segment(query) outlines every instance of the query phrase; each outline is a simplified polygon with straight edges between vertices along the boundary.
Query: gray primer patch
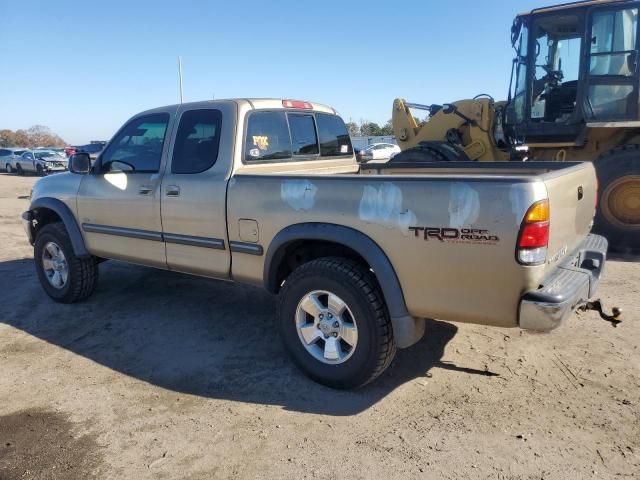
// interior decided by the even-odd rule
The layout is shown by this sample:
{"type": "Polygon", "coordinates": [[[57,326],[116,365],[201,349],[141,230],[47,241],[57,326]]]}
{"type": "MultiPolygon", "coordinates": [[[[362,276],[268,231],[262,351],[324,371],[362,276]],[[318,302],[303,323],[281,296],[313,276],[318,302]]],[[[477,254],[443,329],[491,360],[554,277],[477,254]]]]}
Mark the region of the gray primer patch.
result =
{"type": "Polygon", "coordinates": [[[509,198],[511,206],[512,211],[516,220],[516,224],[519,225],[524,216],[525,210],[524,191],[517,185],[511,185],[509,192],[509,198]]]}
{"type": "Polygon", "coordinates": [[[297,211],[307,211],[312,209],[315,203],[315,196],[318,190],[316,186],[308,180],[284,180],[281,185],[281,199],[297,211]]]}
{"type": "Polygon", "coordinates": [[[359,208],[359,218],[365,222],[378,224],[390,229],[398,227],[404,236],[408,236],[409,232],[409,226],[417,224],[417,218],[413,211],[402,208],[403,196],[401,189],[391,182],[384,182],[378,188],[370,185],[365,185],[359,208]]]}
{"type": "Polygon", "coordinates": [[[467,183],[461,182],[453,182],[450,187],[448,213],[449,211],[449,227],[454,228],[461,228],[472,224],[477,221],[480,211],[480,204],[478,192],[467,183]]]}

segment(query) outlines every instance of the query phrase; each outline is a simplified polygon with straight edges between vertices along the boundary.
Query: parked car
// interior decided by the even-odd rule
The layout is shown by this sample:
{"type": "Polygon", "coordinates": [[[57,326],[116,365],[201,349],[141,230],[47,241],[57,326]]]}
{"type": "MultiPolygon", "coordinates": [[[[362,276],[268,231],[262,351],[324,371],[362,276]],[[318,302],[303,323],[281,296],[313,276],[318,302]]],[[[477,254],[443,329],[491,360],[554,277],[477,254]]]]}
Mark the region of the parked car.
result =
{"type": "Polygon", "coordinates": [[[59,154],[64,155],[65,153],[65,149],[60,147],[39,147],[35,149],[38,150],[45,150],[58,153],[59,154]]]}
{"type": "Polygon", "coordinates": [[[372,144],[362,149],[359,154],[358,160],[363,163],[374,160],[388,160],[392,155],[400,152],[401,150],[397,145],[389,143],[375,143],[377,144],[372,144]]]}
{"type": "Polygon", "coordinates": [[[93,167],[87,153],[77,153],[71,158],[70,173],[50,176],[34,183],[31,206],[22,216],[29,241],[34,247],[35,268],[44,292],[56,302],[73,303],[87,298],[95,291],[101,259],[112,259],[214,278],[263,286],[278,296],[278,329],[291,358],[310,377],[331,387],[352,388],[373,380],[389,366],[397,349],[413,345],[424,335],[425,317],[547,332],[556,327],[594,295],[606,261],[607,240],[589,233],[596,206],[596,175],[592,163],[552,162],[468,162],[417,164],[376,163],[364,168],[356,163],[346,126],[333,108],[315,103],[274,99],[239,99],[189,103],[158,108],[135,115],[119,131],[93,167]]]}
{"type": "Polygon", "coordinates": [[[36,173],[39,175],[44,175],[50,173],[67,171],[68,161],[62,153],[46,150],[35,150],[28,150],[23,153],[20,158],[16,160],[15,165],[16,172],[21,175],[25,173],[36,173]]]}
{"type": "Polygon", "coordinates": [[[16,171],[16,165],[15,163],[26,150],[23,148],[0,148],[0,167],[3,166],[6,172],[9,173],[16,171]]]}

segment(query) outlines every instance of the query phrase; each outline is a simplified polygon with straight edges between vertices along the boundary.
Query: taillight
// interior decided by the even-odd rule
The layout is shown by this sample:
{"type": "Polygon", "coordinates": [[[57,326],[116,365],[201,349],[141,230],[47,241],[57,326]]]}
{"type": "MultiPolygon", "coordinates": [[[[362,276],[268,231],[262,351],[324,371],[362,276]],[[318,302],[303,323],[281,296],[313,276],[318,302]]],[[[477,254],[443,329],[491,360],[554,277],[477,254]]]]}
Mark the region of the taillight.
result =
{"type": "Polygon", "coordinates": [[[298,100],[282,100],[282,103],[283,107],[287,108],[306,109],[313,109],[313,105],[309,102],[302,101],[298,100]]]}
{"type": "Polygon", "coordinates": [[[523,220],[520,230],[517,247],[517,258],[520,263],[528,265],[535,265],[543,263],[546,261],[547,250],[549,238],[550,216],[549,204],[548,200],[543,200],[533,204],[528,210],[523,220]]]}

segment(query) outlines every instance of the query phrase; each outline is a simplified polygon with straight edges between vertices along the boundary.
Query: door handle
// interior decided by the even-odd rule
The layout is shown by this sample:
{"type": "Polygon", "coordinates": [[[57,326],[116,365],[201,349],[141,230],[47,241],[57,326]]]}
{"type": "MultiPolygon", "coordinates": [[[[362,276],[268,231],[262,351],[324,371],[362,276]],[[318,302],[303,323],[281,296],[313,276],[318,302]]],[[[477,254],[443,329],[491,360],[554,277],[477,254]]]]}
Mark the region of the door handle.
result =
{"type": "Polygon", "coordinates": [[[175,185],[168,185],[166,188],[166,196],[172,197],[176,197],[180,195],[180,187],[175,185]]]}
{"type": "Polygon", "coordinates": [[[139,194],[144,195],[151,193],[153,187],[144,185],[139,187],[139,194]]]}

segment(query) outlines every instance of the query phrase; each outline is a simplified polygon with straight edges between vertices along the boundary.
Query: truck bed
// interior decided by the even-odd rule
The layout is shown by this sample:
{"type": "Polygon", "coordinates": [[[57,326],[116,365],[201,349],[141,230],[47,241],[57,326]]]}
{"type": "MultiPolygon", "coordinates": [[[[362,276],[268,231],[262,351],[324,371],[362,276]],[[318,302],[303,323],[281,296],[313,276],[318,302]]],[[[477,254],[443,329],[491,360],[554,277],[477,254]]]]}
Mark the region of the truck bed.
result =
{"type": "Polygon", "coordinates": [[[369,163],[361,165],[361,172],[365,174],[382,174],[386,175],[393,174],[460,175],[503,175],[511,177],[518,176],[538,176],[581,165],[583,162],[548,162],[542,161],[520,162],[396,162],[390,161],[383,163],[369,163]]]}
{"type": "MultiPolygon", "coordinates": [[[[240,231],[242,219],[256,219],[259,243],[268,246],[279,231],[293,224],[310,223],[329,223],[353,228],[369,236],[387,255],[396,269],[410,313],[416,317],[443,318],[501,326],[517,326],[517,301],[523,293],[535,288],[558,262],[566,258],[588,234],[595,204],[595,173],[591,164],[575,163],[482,163],[430,164],[425,166],[389,164],[367,165],[358,173],[325,174],[314,171],[287,173],[236,173],[229,184],[228,197],[229,241],[243,241],[240,231]],[[551,209],[550,239],[546,265],[522,266],[515,259],[517,238],[522,220],[531,203],[549,198],[551,209]],[[456,231],[472,240],[458,239],[441,241],[421,235],[426,227],[456,231]],[[582,198],[578,199],[581,186],[582,198]]],[[[242,255],[233,257],[233,278],[261,284],[262,257],[242,255]]]]}

